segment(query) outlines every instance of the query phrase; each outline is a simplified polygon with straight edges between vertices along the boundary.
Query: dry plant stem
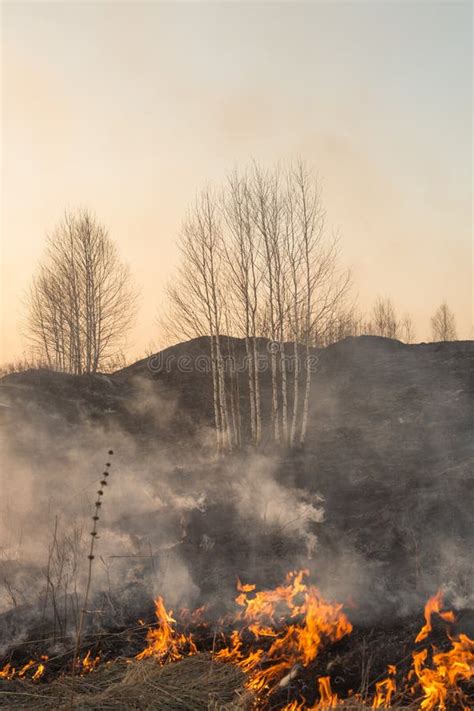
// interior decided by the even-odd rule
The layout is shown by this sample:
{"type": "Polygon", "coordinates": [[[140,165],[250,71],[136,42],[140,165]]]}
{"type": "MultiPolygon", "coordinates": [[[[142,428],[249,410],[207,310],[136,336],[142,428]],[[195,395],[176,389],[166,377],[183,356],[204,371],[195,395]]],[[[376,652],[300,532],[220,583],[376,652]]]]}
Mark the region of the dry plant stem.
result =
{"type": "Polygon", "coordinates": [[[47,604],[48,600],[49,590],[51,582],[51,578],[50,574],[52,558],[57,536],[58,519],[56,515],[55,520],[55,524],[52,544],[49,550],[47,566],[46,575],[46,586],[44,599],[43,604],[42,616],[41,623],[43,628],[45,617],[47,604]]]}
{"type": "MultiPolygon", "coordinates": [[[[74,699],[75,681],[76,668],[84,625],[92,579],[95,543],[97,535],[97,529],[99,518],[99,513],[102,503],[101,499],[104,493],[103,487],[107,485],[107,479],[109,475],[110,462],[106,462],[107,469],[103,472],[103,476],[100,484],[100,488],[97,493],[98,497],[95,503],[95,509],[93,517],[93,527],[91,533],[91,539],[88,560],[88,574],[83,606],[80,613],[79,622],[76,634],[75,646],[73,659],[71,681],[70,708],[73,708],[74,699]]],[[[113,450],[108,451],[109,456],[113,456],[113,450]]]]}

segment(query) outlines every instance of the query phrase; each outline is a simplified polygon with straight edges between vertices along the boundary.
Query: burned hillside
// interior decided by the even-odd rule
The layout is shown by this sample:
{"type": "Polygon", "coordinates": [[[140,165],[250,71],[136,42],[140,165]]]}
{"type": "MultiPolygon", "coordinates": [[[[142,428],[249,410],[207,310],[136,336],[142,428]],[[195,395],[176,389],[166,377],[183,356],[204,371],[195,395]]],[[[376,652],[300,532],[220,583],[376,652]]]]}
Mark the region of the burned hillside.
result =
{"type": "MultiPolygon", "coordinates": [[[[205,365],[210,342],[203,338],[184,343],[109,375],[75,376],[43,370],[12,374],[1,381],[3,455],[15,478],[4,492],[2,530],[2,651],[17,669],[27,657],[37,658],[45,647],[28,641],[46,639],[66,657],[79,608],[77,595],[85,583],[81,567],[87,555],[87,526],[105,448],[113,446],[115,459],[100,521],[100,558],[94,578],[92,612],[87,620],[84,643],[90,649],[91,635],[100,635],[93,652],[111,659],[116,654],[138,654],[153,620],[153,599],[160,596],[175,609],[204,607],[210,627],[230,614],[237,579],[263,590],[278,586],[290,570],[306,569],[323,599],[342,602],[355,631],[344,641],[334,636],[336,662],[332,663],[331,645],[311,673],[323,676],[339,664],[352,666],[351,689],[362,672],[354,662],[360,655],[357,645],[372,644],[386,650],[372,670],[372,688],[392,654],[408,654],[424,601],[441,586],[462,624],[459,634],[470,634],[473,566],[470,551],[474,543],[469,483],[474,455],[471,428],[474,412],[474,343],[468,342],[408,345],[388,339],[360,336],[314,352],[315,360],[307,436],[304,446],[277,447],[267,429],[258,450],[247,444],[219,458],[214,455],[212,373],[205,365]],[[129,632],[140,618],[146,622],[141,632],[129,632]]],[[[309,675],[295,673],[294,698],[317,699],[309,675]]],[[[262,416],[268,419],[271,408],[271,373],[261,368],[262,416]]],[[[229,338],[227,345],[237,362],[245,360],[245,342],[229,338]]],[[[246,371],[240,384],[242,432],[246,432],[246,371]]],[[[349,683],[332,680],[332,690],[345,698],[349,683]]],[[[209,632],[202,631],[201,651],[210,651],[209,632]]],[[[263,360],[269,344],[262,339],[258,344],[263,360]]]]}

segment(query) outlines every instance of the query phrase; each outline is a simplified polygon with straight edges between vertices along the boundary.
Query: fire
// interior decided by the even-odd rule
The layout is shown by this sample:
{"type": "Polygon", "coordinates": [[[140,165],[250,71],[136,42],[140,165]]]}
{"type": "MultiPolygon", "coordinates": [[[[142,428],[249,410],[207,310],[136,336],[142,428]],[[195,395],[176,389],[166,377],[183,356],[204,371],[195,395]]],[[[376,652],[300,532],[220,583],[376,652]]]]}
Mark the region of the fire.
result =
{"type": "Polygon", "coordinates": [[[298,572],[290,572],[287,576],[286,581],[286,585],[276,587],[275,589],[256,592],[253,597],[249,597],[249,593],[254,593],[256,585],[243,585],[238,581],[237,589],[241,594],[236,597],[236,603],[244,608],[243,613],[238,616],[247,621],[257,621],[267,617],[273,623],[275,623],[275,614],[283,608],[283,611],[288,610],[296,616],[299,612],[299,608],[293,603],[298,594],[306,591],[306,586],[302,581],[309,573],[306,569],[298,572]]]}
{"type": "Polygon", "coordinates": [[[305,702],[300,702],[295,700],[286,705],[282,710],[283,711],[304,711],[305,707],[305,702]]]}
{"type": "MultiPolygon", "coordinates": [[[[240,609],[232,620],[234,628],[230,635],[220,634],[222,648],[213,651],[213,658],[217,661],[232,663],[241,668],[247,676],[246,686],[262,699],[268,698],[276,689],[288,687],[303,668],[307,667],[314,661],[325,644],[338,641],[351,632],[352,626],[343,611],[343,605],[328,603],[315,587],[304,582],[308,572],[303,571],[289,573],[284,584],[270,590],[257,591],[255,585],[238,582],[236,602],[240,609]]],[[[419,708],[423,711],[444,710],[454,703],[460,708],[468,709],[458,682],[468,680],[473,676],[474,642],[463,634],[453,641],[451,651],[433,653],[431,665],[427,663],[429,655],[427,648],[413,654],[413,669],[409,676],[416,680],[411,690],[416,694],[420,688],[423,694],[419,708]]],[[[137,658],[155,657],[162,663],[179,659],[197,651],[192,636],[177,632],[172,612],[167,612],[162,599],[158,597],[156,604],[157,628],[149,630],[147,637],[148,646],[137,658]]],[[[343,702],[332,690],[330,676],[320,676],[316,681],[320,700],[310,708],[304,700],[294,700],[287,703],[283,711],[316,711],[320,709],[337,707],[343,702]]],[[[375,683],[375,694],[371,703],[372,708],[390,708],[397,690],[396,665],[388,665],[388,677],[375,683]]],[[[432,615],[436,614],[449,623],[456,621],[453,612],[444,610],[442,594],[438,592],[425,606],[425,623],[416,638],[417,643],[424,640],[432,629],[432,615]]]]}
{"type": "Polygon", "coordinates": [[[424,711],[430,711],[437,709],[444,711],[449,705],[468,711],[470,707],[458,685],[460,680],[469,681],[474,674],[474,640],[469,639],[466,635],[462,634],[457,639],[452,640],[452,648],[446,652],[438,652],[433,654],[432,661],[432,666],[427,666],[428,650],[424,649],[413,654],[413,669],[424,694],[419,707],[424,711]]]}
{"type": "MultiPolygon", "coordinates": [[[[327,602],[316,587],[306,582],[308,570],[289,572],[283,584],[268,590],[258,590],[254,584],[237,582],[236,613],[221,620],[221,632],[214,633],[211,653],[214,661],[237,665],[246,675],[245,687],[255,696],[255,708],[266,708],[283,693],[288,695],[282,711],[319,711],[344,706],[344,700],[332,689],[330,676],[315,676],[312,695],[317,701],[311,706],[301,695],[301,689],[307,691],[308,670],[326,645],[339,641],[351,633],[352,627],[341,604],[327,602]]],[[[349,690],[350,702],[370,705],[373,709],[388,708],[408,694],[415,700],[420,711],[446,711],[452,708],[468,711],[470,705],[462,687],[474,676],[474,641],[464,634],[452,638],[448,632],[451,647],[446,650],[426,647],[413,652],[410,670],[390,664],[386,677],[375,682],[375,693],[368,698],[349,690]]],[[[177,623],[172,611],[166,608],[163,598],[158,597],[155,602],[156,625],[147,629],[147,646],[136,657],[137,661],[153,657],[161,666],[199,652],[190,628],[206,629],[205,608],[191,612],[183,610],[177,623]]],[[[36,661],[32,659],[18,669],[9,662],[0,670],[0,679],[9,681],[15,678],[37,681],[45,674],[48,657],[44,656],[36,661]]],[[[456,622],[454,612],[443,609],[443,595],[439,592],[426,603],[424,614],[425,622],[415,640],[416,644],[425,640],[431,634],[433,614],[448,623],[456,622]]],[[[78,672],[85,674],[96,670],[102,659],[90,650],[78,664],[78,672]]]]}
{"type": "Polygon", "coordinates": [[[44,661],[38,663],[37,665],[37,669],[36,670],[32,676],[32,680],[36,681],[42,677],[44,673],[46,667],[44,662],[48,661],[48,656],[44,655],[40,658],[44,661]]]}
{"type": "Polygon", "coordinates": [[[332,692],[330,676],[318,677],[318,684],[320,701],[310,707],[307,706],[306,701],[292,701],[283,708],[282,711],[321,711],[325,709],[337,708],[342,702],[338,698],[337,694],[332,692]]]}
{"type": "Polygon", "coordinates": [[[423,641],[429,634],[432,630],[432,624],[431,619],[433,614],[435,613],[448,623],[455,623],[455,617],[453,611],[442,611],[443,601],[443,595],[441,589],[432,597],[426,603],[424,612],[425,620],[425,624],[418,634],[415,640],[416,643],[423,641]]]}
{"type": "Polygon", "coordinates": [[[337,641],[351,632],[352,626],[343,612],[340,604],[333,605],[325,601],[314,586],[308,586],[303,581],[308,572],[304,570],[287,574],[286,584],[273,589],[255,592],[255,586],[238,584],[237,588],[239,592],[235,602],[244,609],[236,616],[241,625],[240,630],[232,633],[229,645],[215,654],[217,660],[231,662],[242,668],[249,676],[247,687],[258,693],[269,690],[297,665],[308,666],[316,657],[324,642],[337,641]],[[257,642],[261,637],[273,640],[267,652],[259,648],[248,653],[243,650],[243,635],[249,631],[257,642]]]}
{"type": "Polygon", "coordinates": [[[90,649],[85,656],[80,662],[81,666],[82,673],[88,673],[92,672],[96,669],[100,662],[100,655],[93,657],[92,658],[90,649]]]}
{"type": "Polygon", "coordinates": [[[310,587],[305,596],[304,617],[304,624],[298,631],[298,648],[301,654],[301,661],[305,666],[315,659],[324,641],[337,641],[352,631],[352,626],[343,612],[341,604],[333,605],[323,601],[315,587],[310,587]]]}
{"type": "Polygon", "coordinates": [[[147,635],[148,646],[142,652],[136,656],[139,661],[152,656],[162,663],[170,661],[176,661],[189,654],[195,654],[197,650],[191,635],[186,637],[184,634],[176,634],[174,627],[176,621],[172,616],[172,611],[167,612],[162,598],[158,597],[155,602],[155,613],[158,623],[158,627],[149,629],[147,635]]]}
{"type": "Polygon", "coordinates": [[[327,677],[320,677],[318,680],[319,687],[320,701],[314,709],[336,708],[339,702],[337,695],[332,692],[331,688],[331,684],[330,677],[326,676],[327,677]]]}
{"type": "Polygon", "coordinates": [[[0,679],[3,679],[8,680],[12,679],[15,675],[16,670],[12,667],[10,663],[6,663],[2,669],[0,669],[0,679]]]}
{"type": "Polygon", "coordinates": [[[36,681],[43,676],[45,669],[45,663],[48,659],[48,655],[41,655],[41,661],[30,660],[19,669],[18,670],[9,663],[5,664],[3,668],[0,671],[0,679],[11,680],[16,677],[20,678],[24,678],[27,676],[27,672],[34,668],[35,670],[31,676],[32,680],[36,681]]]}
{"type": "Polygon", "coordinates": [[[388,677],[381,681],[377,682],[375,686],[376,692],[372,705],[372,708],[385,708],[390,707],[393,694],[396,692],[396,683],[394,677],[396,673],[396,666],[392,665],[388,665],[388,677]]]}
{"type": "MultiPolygon", "coordinates": [[[[443,711],[452,706],[469,711],[469,706],[459,685],[459,681],[469,681],[474,674],[474,640],[461,633],[459,637],[453,638],[448,635],[451,641],[451,649],[446,652],[437,651],[433,648],[431,664],[428,664],[430,654],[427,648],[413,653],[413,665],[408,678],[416,677],[414,692],[418,684],[424,693],[419,708],[423,711],[431,711],[435,709],[443,711]]],[[[454,613],[448,610],[443,610],[443,591],[439,591],[426,602],[424,613],[425,623],[415,639],[416,643],[425,640],[432,630],[432,615],[437,614],[443,621],[453,624],[456,620],[454,613]]]]}

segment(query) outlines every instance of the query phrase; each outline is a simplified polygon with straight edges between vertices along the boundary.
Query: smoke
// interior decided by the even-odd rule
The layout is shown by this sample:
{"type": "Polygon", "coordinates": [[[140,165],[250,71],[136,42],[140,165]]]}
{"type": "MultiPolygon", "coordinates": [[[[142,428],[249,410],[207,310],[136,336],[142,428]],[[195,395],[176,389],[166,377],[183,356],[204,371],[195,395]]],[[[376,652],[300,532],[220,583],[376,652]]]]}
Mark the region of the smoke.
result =
{"type": "Polygon", "coordinates": [[[402,616],[420,608],[427,596],[443,585],[455,607],[473,605],[472,566],[470,550],[473,534],[468,490],[470,458],[468,428],[470,402],[458,375],[440,378],[433,364],[420,368],[417,347],[390,346],[388,371],[394,387],[374,380],[377,359],[388,359],[378,340],[343,343],[324,352],[314,388],[310,443],[306,450],[285,456],[280,453],[245,451],[217,461],[213,453],[214,437],[211,427],[195,422],[191,414],[156,381],[137,378],[127,390],[104,382],[104,390],[117,388],[108,406],[97,405],[100,417],[80,402],[80,393],[60,401],[54,391],[59,374],[49,374],[51,398],[46,403],[35,397],[19,407],[13,397],[6,416],[1,445],[0,563],[0,632],[7,645],[29,637],[42,618],[53,619],[52,589],[61,590],[60,620],[67,619],[61,632],[72,634],[86,576],[91,516],[108,449],[114,449],[111,471],[101,510],[93,582],[91,626],[110,628],[131,624],[153,610],[153,599],[160,594],[171,608],[206,606],[216,616],[232,608],[237,577],[262,587],[279,584],[289,570],[308,567],[311,577],[327,598],[349,604],[351,621],[374,621],[377,617],[402,616]],[[73,414],[63,403],[73,403],[73,414]]]}
{"type": "MultiPolygon", "coordinates": [[[[1,445],[0,564],[0,610],[3,614],[2,638],[7,646],[20,643],[45,617],[65,619],[63,632],[72,634],[87,576],[87,558],[94,505],[107,458],[112,462],[102,502],[93,572],[93,607],[99,613],[88,621],[90,625],[114,626],[136,622],[161,594],[169,606],[191,608],[204,602],[217,610],[233,603],[237,575],[274,585],[290,570],[308,561],[317,547],[316,529],[323,521],[322,498],[277,480],[279,460],[273,455],[247,453],[217,462],[212,452],[213,434],[207,427],[200,427],[191,440],[174,448],[164,445],[159,438],[144,437],[125,429],[112,411],[110,421],[99,423],[84,412],[72,420],[50,407],[32,403],[27,410],[10,409],[1,445]],[[60,598],[58,613],[52,606],[54,598],[60,598]],[[7,611],[14,623],[5,625],[7,611]],[[112,457],[106,456],[109,448],[115,450],[112,457]]],[[[158,434],[171,424],[178,405],[145,380],[137,380],[124,408],[131,418],[143,417],[158,434]]]]}
{"type": "Polygon", "coordinates": [[[276,480],[275,475],[278,469],[278,462],[276,458],[254,454],[246,459],[243,470],[235,465],[227,473],[233,484],[238,511],[242,518],[250,517],[254,521],[257,528],[262,526],[275,527],[286,535],[293,537],[305,543],[308,559],[313,555],[317,542],[317,537],[313,531],[312,524],[320,524],[324,519],[323,499],[320,495],[285,485],[276,480]]]}

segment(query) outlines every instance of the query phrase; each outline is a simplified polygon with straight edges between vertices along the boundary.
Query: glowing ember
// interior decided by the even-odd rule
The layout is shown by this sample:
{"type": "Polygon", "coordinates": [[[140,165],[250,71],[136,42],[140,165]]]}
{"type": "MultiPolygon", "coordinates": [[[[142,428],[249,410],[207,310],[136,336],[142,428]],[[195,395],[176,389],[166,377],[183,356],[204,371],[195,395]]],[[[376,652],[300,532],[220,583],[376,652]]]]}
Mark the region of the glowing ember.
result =
{"type": "Polygon", "coordinates": [[[4,666],[0,671],[0,679],[4,679],[9,680],[13,678],[15,674],[16,669],[12,667],[10,663],[8,663],[4,665],[4,666]]]}
{"type": "Polygon", "coordinates": [[[100,656],[91,657],[91,652],[90,649],[80,663],[81,667],[81,671],[84,673],[88,673],[94,671],[100,663],[100,656]]]}

